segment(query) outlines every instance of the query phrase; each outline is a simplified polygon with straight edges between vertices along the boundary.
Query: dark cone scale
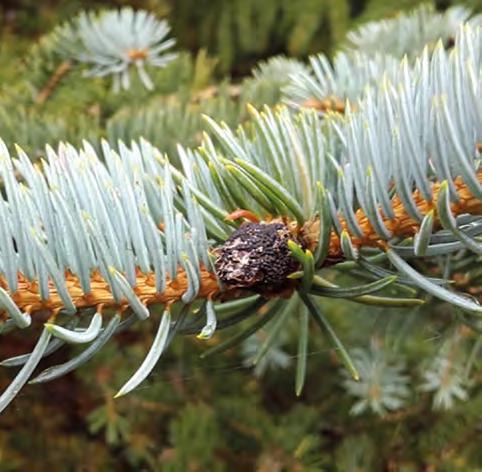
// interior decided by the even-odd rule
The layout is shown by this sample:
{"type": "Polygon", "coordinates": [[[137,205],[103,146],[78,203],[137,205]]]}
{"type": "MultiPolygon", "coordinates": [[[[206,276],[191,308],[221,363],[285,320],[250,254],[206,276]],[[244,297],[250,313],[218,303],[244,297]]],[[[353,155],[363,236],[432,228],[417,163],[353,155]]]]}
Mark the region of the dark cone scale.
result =
{"type": "Polygon", "coordinates": [[[292,257],[287,242],[294,239],[287,226],[282,223],[249,223],[243,225],[230,236],[223,245],[216,249],[215,269],[221,282],[230,288],[242,288],[261,291],[281,288],[286,285],[288,275],[298,269],[298,264],[292,257]]]}

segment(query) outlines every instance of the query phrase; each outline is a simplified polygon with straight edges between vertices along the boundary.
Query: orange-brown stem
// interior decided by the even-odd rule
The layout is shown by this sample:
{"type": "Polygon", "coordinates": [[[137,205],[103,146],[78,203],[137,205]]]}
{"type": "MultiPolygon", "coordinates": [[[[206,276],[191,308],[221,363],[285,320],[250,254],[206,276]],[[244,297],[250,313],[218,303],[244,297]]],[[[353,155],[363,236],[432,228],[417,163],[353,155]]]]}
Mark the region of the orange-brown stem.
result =
{"type": "Polygon", "coordinates": [[[238,209],[228,214],[225,219],[228,221],[234,221],[242,218],[246,219],[251,222],[255,223],[259,223],[260,219],[252,212],[248,210],[242,209],[238,209]]]}
{"type": "MultiPolygon", "coordinates": [[[[407,212],[400,198],[396,196],[392,198],[392,206],[395,216],[392,220],[382,215],[383,220],[387,228],[394,236],[405,237],[409,237],[415,235],[420,227],[420,223],[412,218],[407,212]]],[[[460,200],[456,203],[451,204],[452,213],[456,216],[466,213],[474,215],[482,215],[482,202],[474,196],[472,194],[460,177],[454,180],[454,184],[460,200]]],[[[360,209],[355,213],[356,219],[364,234],[362,238],[354,236],[351,239],[353,244],[358,248],[364,246],[379,247],[383,246],[382,242],[372,226],[367,216],[363,210],[360,209]]],[[[433,209],[436,217],[436,211],[441,184],[439,183],[432,183],[432,201],[426,201],[418,190],[414,192],[413,197],[418,209],[423,216],[433,209]]],[[[329,247],[329,256],[338,257],[342,255],[340,240],[337,234],[333,231],[331,235],[329,247]]],[[[342,228],[348,231],[348,226],[345,219],[341,218],[341,224],[342,228]]],[[[482,181],[482,171],[479,171],[477,180],[482,181]]],[[[435,225],[438,229],[440,226],[440,221],[436,218],[435,225]]]]}
{"type": "Polygon", "coordinates": [[[318,111],[323,112],[334,111],[342,114],[345,113],[345,102],[336,97],[332,96],[326,98],[322,100],[313,98],[308,99],[302,103],[302,106],[306,108],[312,108],[318,111]]]}
{"type": "MultiPolygon", "coordinates": [[[[91,292],[86,294],[82,290],[79,278],[68,271],[65,275],[67,288],[74,304],[79,310],[102,305],[103,308],[113,308],[122,311],[126,309],[128,305],[127,300],[123,300],[119,303],[115,300],[107,282],[98,272],[93,273],[91,279],[91,292]]],[[[161,293],[156,293],[155,277],[153,273],[145,274],[138,270],[136,276],[136,285],[134,291],[142,302],[147,306],[154,304],[161,304],[169,306],[179,300],[186,291],[188,286],[188,280],[184,270],[180,269],[175,280],[167,280],[166,289],[161,293]]],[[[30,281],[20,274],[18,290],[10,295],[20,310],[29,313],[42,312],[55,313],[62,309],[64,305],[53,282],[49,283],[50,296],[48,300],[41,299],[38,283],[30,281]]],[[[201,282],[198,298],[207,299],[213,298],[220,291],[216,276],[201,267],[201,282]]],[[[6,289],[4,280],[0,280],[0,285],[6,289]]]]}
{"type": "Polygon", "coordinates": [[[127,54],[130,59],[134,61],[141,60],[143,60],[147,58],[149,53],[148,49],[144,48],[134,48],[129,50],[127,54]]]}
{"type": "MultiPolygon", "coordinates": [[[[87,294],[83,293],[79,278],[67,271],[66,280],[68,292],[78,310],[102,305],[106,308],[112,308],[122,311],[128,307],[127,299],[118,303],[114,298],[105,279],[97,272],[93,273],[91,279],[91,292],[87,294]]],[[[188,279],[183,269],[179,269],[176,280],[167,280],[166,289],[161,293],[156,292],[154,273],[145,274],[138,270],[136,284],[134,291],[145,305],[159,304],[170,305],[180,300],[188,286],[188,279]]],[[[28,280],[20,273],[18,291],[9,294],[20,310],[30,313],[41,312],[55,313],[64,307],[53,281],[49,283],[50,297],[45,301],[41,299],[38,282],[28,280]]],[[[395,236],[412,236],[418,231],[420,224],[408,215],[400,199],[395,196],[392,200],[395,218],[383,218],[387,227],[395,236]]],[[[454,183],[460,198],[458,202],[451,205],[453,215],[465,214],[482,215],[482,202],[473,196],[461,179],[457,178],[454,183]]],[[[355,217],[365,234],[362,238],[352,237],[353,244],[358,247],[364,246],[379,247],[383,245],[370,223],[366,215],[362,210],[358,210],[355,217]]],[[[214,274],[201,267],[201,282],[198,297],[202,299],[211,299],[221,295],[221,288],[214,274]]],[[[432,187],[432,201],[424,200],[419,191],[415,191],[413,196],[418,208],[422,214],[435,210],[440,189],[440,183],[434,183],[432,187]]],[[[332,231],[329,247],[329,257],[342,257],[339,236],[332,231]]],[[[244,296],[241,290],[222,294],[222,300],[244,296]]],[[[304,237],[312,240],[318,237],[319,231],[307,230],[303,228],[304,237]]],[[[7,290],[6,280],[0,276],[0,286],[7,290]]],[[[341,217],[342,229],[348,229],[346,221],[341,217]]],[[[482,170],[477,175],[482,182],[482,170]]],[[[292,228],[294,232],[301,228],[292,228]]]]}
{"type": "Polygon", "coordinates": [[[37,104],[41,105],[45,103],[58,85],[62,79],[70,70],[72,66],[72,62],[69,60],[65,60],[60,64],[49,79],[45,86],[41,89],[37,96],[35,100],[37,104]]]}

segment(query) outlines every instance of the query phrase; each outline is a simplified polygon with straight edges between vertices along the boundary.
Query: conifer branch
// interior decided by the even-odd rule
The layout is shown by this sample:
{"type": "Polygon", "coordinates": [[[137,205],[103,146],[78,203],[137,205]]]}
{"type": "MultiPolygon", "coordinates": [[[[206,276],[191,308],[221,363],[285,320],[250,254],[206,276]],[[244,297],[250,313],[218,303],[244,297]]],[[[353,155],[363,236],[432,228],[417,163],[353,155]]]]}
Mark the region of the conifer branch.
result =
{"type": "Polygon", "coordinates": [[[375,53],[379,51],[382,43],[386,53],[401,59],[404,55],[408,55],[412,58],[416,58],[425,47],[434,48],[439,40],[450,48],[461,24],[470,24],[475,28],[481,25],[481,15],[473,15],[472,10],[460,5],[451,7],[442,12],[437,12],[434,3],[424,3],[409,12],[401,12],[393,18],[365,23],[356,29],[347,33],[345,44],[347,49],[364,51],[366,53],[375,53]]]}
{"type": "MultiPolygon", "coordinates": [[[[193,301],[202,299],[208,322],[199,328],[201,336],[210,337],[215,327],[244,320],[254,306],[236,305],[231,319],[218,321],[214,314],[219,302],[261,294],[255,309],[269,309],[269,319],[275,316],[289,298],[298,290],[313,314],[316,307],[306,293],[373,303],[406,305],[408,300],[371,294],[394,284],[409,284],[444,301],[471,313],[482,313],[479,303],[444,287],[444,280],[435,280],[406,260],[464,251],[475,260],[480,254],[482,227],[482,188],[479,145],[482,140],[481,31],[467,26],[458,31],[453,52],[448,53],[440,43],[431,56],[426,49],[412,67],[404,60],[393,83],[386,78],[380,86],[369,89],[354,109],[348,105],[344,115],[328,114],[321,124],[317,113],[306,109],[295,115],[286,107],[258,110],[250,106],[251,121],[234,131],[225,124],[206,117],[208,129],[200,149],[177,148],[182,169],[174,168],[168,158],[143,139],[129,148],[120,142],[117,153],[108,143],[102,143],[102,159],[87,142],[79,151],[67,144],[46,151],[46,158],[35,166],[19,147],[15,159],[0,142],[0,176],[6,189],[0,200],[0,302],[4,321],[25,329],[34,313],[44,311],[50,318],[40,345],[26,363],[14,385],[24,384],[35,366],[49,349],[49,335],[61,336],[63,341],[76,342],[80,337],[64,331],[65,315],[84,315],[110,308],[117,312],[104,329],[98,328],[98,315],[84,337],[97,336],[81,355],[39,378],[54,378],[91,358],[120,327],[120,318],[129,308],[134,314],[123,326],[146,319],[154,305],[160,305],[166,313],[174,302],[184,306],[173,326],[165,320],[146,361],[126,387],[126,391],[146,377],[175,333],[194,329],[188,319],[193,301]],[[328,286],[318,272],[347,258],[371,268],[376,280],[349,287],[328,286]],[[365,261],[369,248],[386,257],[390,264],[365,261]]],[[[0,399],[2,409],[13,399],[11,388],[0,399]]],[[[262,327],[264,319],[254,322],[245,334],[262,327]]],[[[341,343],[331,327],[329,333],[339,350],[341,343]]],[[[301,390],[304,367],[301,363],[297,389],[301,390]]]]}
{"type": "Polygon", "coordinates": [[[130,88],[130,70],[135,68],[140,80],[145,87],[150,90],[154,89],[154,85],[146,69],[146,65],[157,67],[163,67],[176,57],[175,53],[165,52],[174,47],[175,39],[165,39],[170,30],[168,23],[164,20],[157,20],[153,14],[143,10],[135,11],[131,8],[125,7],[117,11],[102,11],[98,13],[83,12],[71,21],[59,26],[54,32],[58,52],[69,60],[92,66],[86,72],[86,76],[101,77],[113,75],[113,87],[115,91],[130,88]]]}
{"type": "MultiPolygon", "coordinates": [[[[401,238],[412,237],[419,233],[421,229],[420,221],[413,218],[406,210],[399,196],[394,196],[390,204],[394,214],[393,218],[382,217],[383,222],[392,236],[401,238]]],[[[466,214],[477,216],[482,216],[482,201],[474,195],[459,176],[454,183],[457,202],[451,204],[451,212],[454,217],[466,214]]],[[[360,208],[355,214],[356,222],[363,232],[362,236],[355,236],[351,238],[352,243],[358,248],[374,246],[385,246],[376,230],[370,222],[370,217],[360,208]]],[[[435,214],[432,230],[436,230],[442,228],[441,217],[437,215],[437,206],[440,196],[440,191],[442,184],[437,182],[431,185],[431,193],[429,200],[425,200],[419,191],[415,191],[411,197],[421,215],[426,215],[431,212],[435,214]]],[[[341,257],[343,253],[339,235],[333,230],[329,244],[329,255],[334,258],[341,257]]],[[[338,219],[343,232],[348,230],[348,222],[343,218],[338,219]]],[[[482,184],[482,170],[479,170],[477,178],[482,184]]],[[[381,206],[377,210],[382,213],[381,206]]]]}

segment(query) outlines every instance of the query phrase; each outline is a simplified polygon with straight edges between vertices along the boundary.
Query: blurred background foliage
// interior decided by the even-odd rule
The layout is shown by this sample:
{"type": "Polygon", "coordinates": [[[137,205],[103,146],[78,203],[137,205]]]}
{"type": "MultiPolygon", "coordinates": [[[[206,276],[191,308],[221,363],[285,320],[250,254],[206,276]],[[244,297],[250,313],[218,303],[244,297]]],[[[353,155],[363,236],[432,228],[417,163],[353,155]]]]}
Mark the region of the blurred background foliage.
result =
{"type": "MultiPolygon", "coordinates": [[[[55,144],[62,139],[78,145],[82,137],[95,143],[99,138],[126,139],[140,136],[131,129],[134,114],[143,129],[151,129],[155,122],[157,133],[146,132],[155,145],[170,152],[178,141],[189,146],[198,142],[202,128],[200,114],[206,113],[235,125],[246,118],[246,103],[272,105],[278,101],[280,89],[288,79],[288,70],[272,68],[258,73],[258,80],[253,81],[252,71],[259,67],[259,62],[279,54],[303,60],[311,54],[323,52],[330,55],[340,47],[347,32],[364,22],[396,15],[422,3],[415,0],[392,1],[372,0],[265,0],[199,0],[77,1],[46,1],[21,0],[0,2],[1,41],[0,46],[0,123],[3,139],[11,146],[17,142],[31,155],[42,155],[45,143],[55,144]],[[153,91],[146,90],[139,80],[133,80],[129,90],[113,95],[110,81],[97,78],[82,80],[82,71],[75,67],[62,70],[65,61],[58,52],[58,43],[53,30],[82,11],[121,7],[126,5],[147,10],[168,20],[172,28],[170,36],[176,38],[179,56],[165,68],[151,71],[155,87],[153,91]],[[131,132],[124,136],[120,131],[130,128],[131,132]],[[240,87],[222,87],[223,82],[240,87]]],[[[476,13],[482,8],[480,0],[463,3],[476,13]]],[[[442,10],[454,2],[439,2],[435,5],[442,10]]]]}
{"type": "MultiPolygon", "coordinates": [[[[0,417],[0,471],[33,470],[101,471],[106,470],[218,471],[225,470],[293,471],[420,471],[480,470],[482,419],[481,367],[477,357],[480,347],[476,331],[467,329],[442,303],[409,312],[330,301],[322,306],[353,352],[366,381],[355,385],[346,379],[321,333],[309,347],[307,382],[302,398],[295,397],[293,375],[297,349],[295,330],[282,332],[262,367],[251,368],[252,355],[267,336],[265,329],[246,341],[244,345],[212,360],[198,359],[207,344],[192,337],[179,338],[142,388],[119,400],[112,400],[117,388],[140,361],[150,344],[155,329],[145,322],[136,330],[122,334],[87,366],[52,383],[25,388],[8,411],[0,417]]],[[[247,119],[246,103],[275,105],[290,70],[306,67],[301,63],[309,54],[323,52],[331,55],[339,48],[347,31],[365,22],[395,15],[420,3],[414,0],[187,0],[63,1],[7,0],[0,3],[0,136],[11,146],[19,142],[31,156],[42,156],[45,144],[66,140],[78,145],[85,138],[98,147],[100,138],[129,140],[144,136],[171,156],[178,142],[190,147],[198,143],[203,129],[202,112],[234,125],[247,119]],[[136,79],[128,90],[114,95],[109,81],[97,78],[86,80],[76,68],[53,80],[63,61],[55,51],[51,30],[83,9],[126,6],[145,9],[169,20],[180,55],[165,68],[151,71],[155,89],[149,92],[136,79]],[[296,59],[267,59],[282,54],[296,59]]],[[[33,342],[22,333],[14,333],[0,345],[1,359],[29,351],[33,342]]],[[[48,363],[57,364],[70,358],[75,348],[70,347],[52,355],[48,363]]],[[[0,388],[4,389],[13,373],[5,368],[0,369],[0,388]]],[[[481,13],[482,2],[476,0],[462,4],[481,13]]],[[[446,1],[436,3],[440,10],[454,4],[446,1]]],[[[209,343],[218,343],[225,334],[217,334],[209,343]]]]}
{"type": "MultiPolygon", "coordinates": [[[[131,6],[137,9],[142,8],[169,19],[179,46],[192,52],[204,48],[219,59],[221,72],[242,73],[246,74],[257,61],[280,53],[301,56],[322,51],[331,51],[344,36],[347,30],[357,24],[372,20],[396,15],[400,10],[407,10],[420,4],[420,0],[268,0],[261,2],[254,0],[96,0],[73,1],[51,0],[39,2],[32,0],[4,0],[0,6],[0,17],[3,28],[3,37],[14,36],[15,49],[28,47],[29,41],[47,32],[64,20],[68,19],[83,9],[92,9],[131,6]]],[[[459,2],[448,0],[438,0],[435,4],[440,10],[458,2],[476,11],[482,7],[481,0],[470,0],[459,2]]]]}

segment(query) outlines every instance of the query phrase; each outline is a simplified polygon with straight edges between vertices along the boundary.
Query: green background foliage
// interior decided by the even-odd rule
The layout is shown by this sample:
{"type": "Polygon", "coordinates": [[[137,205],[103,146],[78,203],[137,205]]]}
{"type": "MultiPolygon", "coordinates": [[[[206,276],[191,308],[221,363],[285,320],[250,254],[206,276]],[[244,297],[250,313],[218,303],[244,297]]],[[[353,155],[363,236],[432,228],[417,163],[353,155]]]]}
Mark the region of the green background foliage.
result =
{"type": "MultiPolygon", "coordinates": [[[[250,470],[269,471],[476,470],[482,463],[480,430],[482,398],[477,337],[463,329],[442,304],[415,311],[387,310],[331,300],[322,306],[348,346],[364,349],[385,366],[373,375],[382,384],[391,382],[393,371],[400,365],[405,379],[393,387],[404,401],[402,407],[376,415],[368,408],[356,417],[350,412],[357,398],[345,387],[342,369],[323,335],[313,336],[308,351],[307,383],[300,399],[294,393],[294,368],[297,350],[296,324],[281,334],[274,353],[263,373],[249,366],[250,343],[260,345],[267,331],[256,333],[242,349],[238,347],[218,357],[199,360],[207,344],[192,337],[178,338],[142,388],[114,402],[113,394],[144,357],[156,327],[148,322],[119,336],[85,367],[52,383],[26,387],[0,421],[0,470],[140,470],[193,471],[250,470]],[[471,392],[469,401],[455,401],[449,411],[434,410],[434,394],[423,389],[424,374],[443,358],[448,380],[471,392]],[[471,370],[471,384],[460,369],[471,370]]],[[[246,119],[246,104],[276,104],[284,78],[270,76],[258,83],[248,74],[258,61],[281,53],[301,59],[314,52],[334,53],[349,29],[368,20],[394,15],[400,8],[414,7],[419,1],[343,0],[228,0],[48,1],[3,1],[0,7],[1,40],[0,49],[0,136],[11,146],[16,141],[34,156],[42,156],[44,143],[66,140],[78,145],[85,138],[98,145],[100,138],[131,140],[142,135],[170,154],[178,141],[187,146],[198,144],[203,125],[199,115],[206,113],[234,125],[246,119]],[[34,101],[57,68],[60,62],[44,34],[82,9],[123,5],[144,8],[170,20],[181,54],[166,68],[152,72],[156,89],[149,93],[136,81],[129,91],[113,95],[108,80],[83,78],[78,70],[68,74],[42,105],[34,101]]],[[[33,341],[23,333],[14,333],[0,345],[1,359],[30,351],[33,341]]],[[[56,364],[70,359],[76,348],[68,347],[51,356],[49,363],[56,364]]],[[[0,371],[0,387],[4,389],[14,374],[4,367],[0,371]]],[[[212,346],[227,336],[222,332],[207,343],[212,346]]],[[[475,1],[464,3],[479,12],[482,5],[475,1]]],[[[367,386],[376,400],[377,383],[367,386]]]]}

